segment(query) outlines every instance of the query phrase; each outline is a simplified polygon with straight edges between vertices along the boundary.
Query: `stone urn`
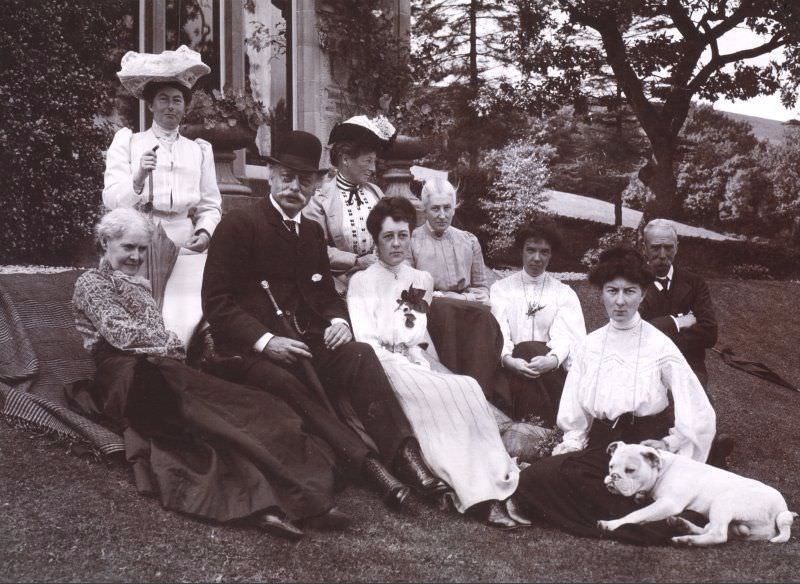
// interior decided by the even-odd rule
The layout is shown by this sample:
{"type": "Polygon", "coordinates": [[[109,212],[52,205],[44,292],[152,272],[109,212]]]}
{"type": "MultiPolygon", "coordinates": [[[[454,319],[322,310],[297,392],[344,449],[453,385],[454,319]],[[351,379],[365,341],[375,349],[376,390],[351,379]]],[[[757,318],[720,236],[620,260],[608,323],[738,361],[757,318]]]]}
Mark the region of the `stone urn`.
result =
{"type": "Polygon", "coordinates": [[[416,159],[423,157],[429,151],[429,145],[421,138],[404,135],[398,135],[392,145],[383,155],[385,167],[382,177],[386,183],[386,187],[384,191],[386,196],[401,196],[410,200],[417,211],[417,226],[421,225],[427,220],[421,200],[410,191],[410,184],[413,178],[410,168],[416,159]]]}
{"type": "Polygon", "coordinates": [[[223,208],[226,209],[232,206],[238,206],[241,197],[252,197],[252,191],[250,187],[244,184],[235,176],[232,164],[236,157],[234,151],[244,148],[254,143],[256,131],[243,124],[232,126],[225,124],[217,124],[212,128],[207,128],[202,124],[187,124],[181,127],[181,134],[190,139],[200,138],[209,142],[213,147],[217,180],[220,191],[223,196],[223,208]]]}

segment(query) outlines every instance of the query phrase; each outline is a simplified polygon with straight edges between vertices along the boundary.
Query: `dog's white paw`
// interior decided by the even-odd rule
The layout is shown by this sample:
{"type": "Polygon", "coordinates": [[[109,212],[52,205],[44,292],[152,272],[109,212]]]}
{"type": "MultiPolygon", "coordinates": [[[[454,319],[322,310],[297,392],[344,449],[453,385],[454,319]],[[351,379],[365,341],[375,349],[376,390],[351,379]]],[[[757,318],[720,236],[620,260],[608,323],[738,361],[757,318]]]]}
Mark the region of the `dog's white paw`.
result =
{"type": "Polygon", "coordinates": [[[672,542],[678,545],[683,546],[689,547],[694,545],[694,540],[693,536],[677,536],[671,538],[672,542]]]}
{"type": "Polygon", "coordinates": [[[597,523],[598,528],[604,531],[615,531],[621,524],[617,521],[609,521],[599,520],[597,523]]]}

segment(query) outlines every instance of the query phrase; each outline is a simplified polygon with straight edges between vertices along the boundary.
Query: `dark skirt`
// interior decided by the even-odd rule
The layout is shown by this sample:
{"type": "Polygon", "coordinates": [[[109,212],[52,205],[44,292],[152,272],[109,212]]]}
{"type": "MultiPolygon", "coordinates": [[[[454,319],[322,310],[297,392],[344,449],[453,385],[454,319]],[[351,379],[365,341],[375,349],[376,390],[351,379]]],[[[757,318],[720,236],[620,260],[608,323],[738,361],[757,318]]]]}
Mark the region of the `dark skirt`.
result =
{"type": "Polygon", "coordinates": [[[637,443],[647,439],[661,439],[666,435],[673,422],[672,408],[668,408],[659,414],[643,418],[621,417],[619,423],[613,428],[607,421],[595,420],[590,433],[588,447],[583,451],[544,458],[522,471],[516,497],[521,507],[533,517],[541,519],[577,536],[612,539],[639,545],[666,545],[674,532],[664,521],[638,525],[625,525],[612,532],[605,532],[596,526],[598,520],[617,519],[649,503],[610,493],[604,483],[610,457],[605,450],[609,443],[619,440],[629,443],[637,443]]]}
{"type": "Polygon", "coordinates": [[[96,355],[97,371],[94,383],[78,384],[68,388],[68,396],[73,406],[85,414],[101,420],[123,433],[127,460],[132,464],[137,488],[140,493],[159,497],[163,506],[174,511],[221,522],[241,519],[274,507],[281,509],[292,520],[320,515],[333,507],[333,454],[321,440],[304,432],[299,418],[285,403],[267,393],[206,375],[172,359],[129,355],[107,348],[96,355]]]}
{"type": "Polygon", "coordinates": [[[433,300],[428,317],[428,330],[442,364],[452,372],[474,378],[479,384],[488,400],[504,411],[509,412],[512,405],[507,381],[500,367],[500,356],[503,344],[502,332],[489,307],[476,302],[438,297],[433,300]]]}
{"type": "MultiPolygon", "coordinates": [[[[533,416],[541,418],[547,426],[554,426],[566,377],[566,373],[560,366],[534,379],[528,379],[510,371],[506,372],[513,405],[511,416],[518,421],[533,416]]],[[[547,355],[550,350],[546,343],[535,341],[521,342],[515,346],[512,355],[516,358],[521,358],[527,361],[534,357],[547,355]]]]}

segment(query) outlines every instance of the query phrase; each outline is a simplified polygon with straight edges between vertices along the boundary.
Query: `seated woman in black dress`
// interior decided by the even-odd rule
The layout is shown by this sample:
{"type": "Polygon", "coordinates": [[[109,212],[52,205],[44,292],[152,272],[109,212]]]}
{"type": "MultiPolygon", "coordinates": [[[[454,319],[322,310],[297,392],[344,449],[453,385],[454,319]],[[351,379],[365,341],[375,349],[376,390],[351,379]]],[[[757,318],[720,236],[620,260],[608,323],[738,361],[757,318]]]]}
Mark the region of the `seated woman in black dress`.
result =
{"type": "Polygon", "coordinates": [[[522,509],[532,517],[543,519],[573,534],[590,537],[608,537],[636,544],[666,544],[671,534],[664,522],[643,525],[626,525],[606,534],[597,527],[597,521],[622,517],[639,505],[634,499],[611,494],[604,484],[609,458],[605,448],[613,441],[637,442],[690,457],[701,462],[706,460],[715,432],[715,413],[699,381],[678,349],[667,336],[640,318],[638,311],[644,290],[653,278],[641,255],[632,249],[614,248],[603,253],[589,277],[591,283],[600,289],[602,299],[610,319],[609,324],[589,334],[575,351],[560,403],[557,421],[564,434],[563,442],[554,449],[553,456],[535,463],[521,473],[516,498],[522,509]]]}
{"type": "Polygon", "coordinates": [[[290,407],[271,395],[210,376],[186,366],[182,340],[173,332],[167,329],[150,291],[149,282],[136,275],[153,234],[152,222],[135,210],[122,208],[106,213],[95,229],[103,254],[99,268],[86,271],[76,281],[73,299],[77,328],[97,364],[94,383],[76,385],[70,389],[70,397],[83,413],[100,418],[124,435],[126,458],[132,464],[138,492],[158,496],[165,508],[220,523],[241,520],[274,534],[296,539],[304,534],[292,521],[314,528],[332,529],[346,527],[350,519],[333,507],[333,454],[325,444],[301,430],[301,421],[290,407]]]}

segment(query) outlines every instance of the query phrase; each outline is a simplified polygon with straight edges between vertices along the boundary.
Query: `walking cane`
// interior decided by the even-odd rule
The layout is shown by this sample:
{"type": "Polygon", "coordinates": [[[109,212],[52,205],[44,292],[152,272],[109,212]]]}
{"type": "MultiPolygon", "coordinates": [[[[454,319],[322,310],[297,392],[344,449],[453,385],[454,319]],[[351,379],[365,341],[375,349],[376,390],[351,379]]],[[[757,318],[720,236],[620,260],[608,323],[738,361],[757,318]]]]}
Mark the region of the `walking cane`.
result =
{"type": "MultiPolygon", "coordinates": [[[[310,362],[307,358],[301,357],[300,364],[304,373],[308,383],[323,403],[335,417],[337,415],[317,375],[310,362]]],[[[261,286],[267,294],[275,311],[281,332],[281,335],[296,340],[300,340],[289,322],[286,314],[281,310],[274,297],[271,291],[268,281],[262,280],[261,286]]]]}

